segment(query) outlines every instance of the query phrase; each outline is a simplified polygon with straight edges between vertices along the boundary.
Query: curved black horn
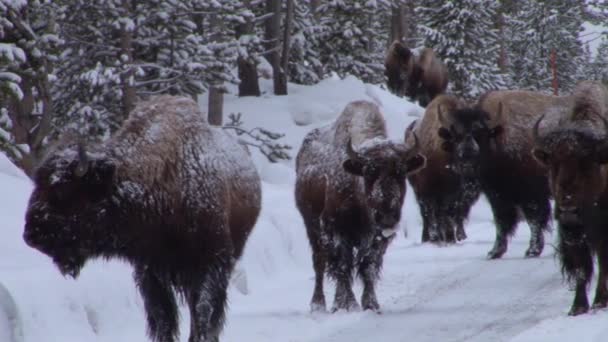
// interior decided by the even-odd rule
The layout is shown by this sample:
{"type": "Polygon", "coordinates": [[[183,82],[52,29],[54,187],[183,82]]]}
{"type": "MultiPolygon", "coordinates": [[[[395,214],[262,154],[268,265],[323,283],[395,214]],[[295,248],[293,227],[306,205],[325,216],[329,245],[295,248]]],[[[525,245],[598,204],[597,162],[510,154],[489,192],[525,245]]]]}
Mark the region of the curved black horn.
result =
{"type": "Polygon", "coordinates": [[[405,131],[404,138],[404,142],[407,142],[408,139],[410,134],[413,130],[416,124],[417,120],[413,120],[408,126],[405,131]]]}
{"type": "Polygon", "coordinates": [[[533,130],[533,138],[535,143],[538,143],[540,138],[539,133],[539,127],[540,123],[543,119],[545,115],[544,113],[536,122],[534,125],[533,130]]]}
{"type": "Polygon", "coordinates": [[[352,142],[351,138],[349,138],[346,144],[346,151],[348,158],[353,159],[360,159],[360,157],[358,153],[354,150],[352,146],[352,142]]]}
{"type": "Polygon", "coordinates": [[[87,173],[89,164],[87,155],[83,141],[81,140],[78,144],[78,162],[77,166],[75,170],[75,174],[77,177],[81,177],[85,175],[87,173]]]}

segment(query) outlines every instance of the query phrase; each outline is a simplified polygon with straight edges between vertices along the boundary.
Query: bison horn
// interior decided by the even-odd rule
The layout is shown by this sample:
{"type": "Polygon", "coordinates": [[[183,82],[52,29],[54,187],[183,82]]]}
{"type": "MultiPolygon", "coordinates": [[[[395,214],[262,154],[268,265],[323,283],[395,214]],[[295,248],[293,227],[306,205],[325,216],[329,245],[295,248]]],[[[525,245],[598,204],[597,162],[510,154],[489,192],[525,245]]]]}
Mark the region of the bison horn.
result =
{"type": "Polygon", "coordinates": [[[539,127],[540,123],[543,119],[545,115],[544,113],[536,122],[534,125],[533,130],[533,138],[535,143],[538,143],[540,138],[539,133],[539,127]]]}
{"type": "Polygon", "coordinates": [[[352,146],[352,142],[351,138],[349,138],[346,145],[346,151],[348,158],[356,160],[360,159],[360,157],[358,153],[354,150],[352,146]]]}
{"type": "Polygon", "coordinates": [[[78,145],[78,163],[76,168],[75,173],[77,177],[81,177],[85,175],[87,173],[89,164],[87,154],[85,149],[84,144],[81,140],[78,145]]]}
{"type": "Polygon", "coordinates": [[[447,126],[445,122],[445,118],[444,117],[442,108],[441,104],[439,104],[437,105],[437,109],[438,119],[439,121],[442,126],[447,126]]]}

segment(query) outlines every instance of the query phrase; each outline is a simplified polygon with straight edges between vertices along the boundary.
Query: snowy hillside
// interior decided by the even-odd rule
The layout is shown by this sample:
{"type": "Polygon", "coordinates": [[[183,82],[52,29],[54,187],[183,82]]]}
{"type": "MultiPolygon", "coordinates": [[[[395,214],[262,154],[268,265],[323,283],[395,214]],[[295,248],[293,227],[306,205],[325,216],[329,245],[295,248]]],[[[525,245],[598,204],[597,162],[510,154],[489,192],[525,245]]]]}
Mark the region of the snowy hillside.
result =
{"type": "MultiPolygon", "coordinates": [[[[523,258],[529,235],[528,227],[522,223],[503,260],[485,260],[486,252],[491,248],[495,235],[490,209],[483,200],[475,206],[467,226],[468,239],[463,243],[448,247],[420,245],[421,221],[412,191],[408,189],[401,227],[407,227],[408,238],[401,232],[388,250],[383,277],[378,287],[378,298],[384,312],[380,315],[366,312],[328,314],[309,314],[309,303],[313,287],[313,275],[307,238],[293,199],[294,170],[293,161],[270,164],[254,150],[254,158],[264,181],[262,214],[248,242],[241,265],[247,275],[248,293],[244,294],[231,287],[227,323],[221,340],[225,342],[253,341],[258,342],[429,341],[586,341],[597,342],[606,341],[608,334],[608,310],[572,318],[566,316],[573,295],[562,281],[550,238],[541,258],[529,260],[523,258]]],[[[63,278],[47,257],[26,246],[21,238],[24,212],[31,187],[30,181],[0,154],[0,336],[0,342],[28,342],[49,341],[72,342],[119,342],[146,341],[143,305],[131,278],[131,268],[124,263],[98,261],[87,264],[78,280],[63,278]]],[[[293,146],[294,157],[305,134],[310,130],[333,120],[350,100],[367,99],[379,104],[387,119],[389,132],[392,138],[401,140],[406,125],[422,113],[420,108],[393,96],[376,86],[367,85],[354,78],[328,79],[313,87],[290,85],[290,97],[271,97],[268,83],[262,82],[267,94],[259,98],[238,98],[227,94],[224,109],[226,113],[242,113],[245,127],[260,126],[274,131],[286,133],[285,142],[293,146]]],[[[181,307],[181,341],[186,341],[189,324],[187,309],[181,307]]],[[[326,287],[327,300],[333,298],[333,285],[329,282],[326,287]]],[[[205,99],[201,99],[201,107],[206,108],[205,99]]]]}

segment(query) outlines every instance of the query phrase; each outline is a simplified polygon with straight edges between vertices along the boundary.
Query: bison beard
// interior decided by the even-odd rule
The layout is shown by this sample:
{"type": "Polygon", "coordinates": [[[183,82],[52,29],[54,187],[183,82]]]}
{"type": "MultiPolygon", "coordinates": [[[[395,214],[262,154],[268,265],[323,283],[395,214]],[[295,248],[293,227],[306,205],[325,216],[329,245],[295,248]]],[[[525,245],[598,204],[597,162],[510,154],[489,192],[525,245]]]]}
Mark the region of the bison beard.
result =
{"type": "Polygon", "coordinates": [[[52,257],[62,273],[76,277],[88,259],[99,257],[124,259],[133,265],[135,282],[143,298],[147,319],[149,336],[156,342],[176,341],[178,333],[177,295],[187,303],[191,318],[189,342],[218,341],[224,322],[227,286],[236,260],[241,256],[246,241],[257,219],[260,209],[260,180],[246,150],[223,131],[207,125],[195,102],[185,98],[162,96],[139,104],[122,127],[107,143],[91,147],[91,153],[86,152],[83,144],[68,137],[54,148],[35,173],[35,187],[28,206],[24,236],[25,243],[52,257]]]}
{"type": "Polygon", "coordinates": [[[569,113],[560,121],[559,125],[542,134],[538,131],[543,117],[539,118],[533,128],[535,146],[532,153],[537,160],[547,168],[549,174],[551,189],[555,199],[555,216],[559,223],[558,228],[559,237],[558,252],[562,268],[562,273],[575,289],[575,296],[568,315],[577,315],[585,313],[590,309],[586,291],[592,279],[594,267],[594,257],[597,257],[599,272],[593,308],[608,308],[608,235],[606,228],[608,221],[608,145],[606,138],[608,134],[608,90],[598,82],[585,81],[578,84],[574,92],[574,105],[569,113]]]}
{"type": "Polygon", "coordinates": [[[418,145],[412,148],[387,140],[384,120],[376,105],[361,100],[349,104],[333,125],[311,131],[306,137],[298,154],[296,163],[297,175],[295,194],[297,207],[302,215],[311,247],[315,279],[315,285],[310,307],[314,311],[323,311],[327,308],[323,291],[325,273],[336,281],[336,290],[332,311],[358,309],[359,305],[352,290],[352,285],[355,273],[360,277],[364,286],[361,302],[363,308],[376,311],[380,309],[375,292],[375,285],[379,277],[384,254],[394,234],[394,229],[399,221],[405,193],[405,176],[424,167],[425,158],[417,153],[418,145]]]}

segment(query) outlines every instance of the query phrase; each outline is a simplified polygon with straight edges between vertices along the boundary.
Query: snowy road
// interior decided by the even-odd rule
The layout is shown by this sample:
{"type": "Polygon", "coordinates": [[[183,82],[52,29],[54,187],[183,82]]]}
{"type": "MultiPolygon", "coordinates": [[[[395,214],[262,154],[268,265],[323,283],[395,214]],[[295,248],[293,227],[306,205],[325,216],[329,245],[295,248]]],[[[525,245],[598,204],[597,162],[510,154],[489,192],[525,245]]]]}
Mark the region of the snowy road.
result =
{"type": "MultiPolygon", "coordinates": [[[[249,304],[246,297],[236,298],[229,319],[229,328],[225,333],[225,341],[239,341],[238,337],[249,336],[256,341],[330,342],[355,341],[454,341],[506,341],[548,319],[559,318],[574,320],[566,316],[572,295],[562,281],[552,246],[548,244],[542,257],[537,259],[523,259],[528,237],[527,227],[522,224],[504,259],[490,261],[482,258],[492,245],[493,227],[489,221],[469,226],[469,235],[475,237],[460,245],[440,248],[431,246],[407,243],[403,238],[396,241],[387,254],[384,276],[377,291],[384,312],[379,315],[367,312],[310,315],[307,306],[313,285],[311,269],[309,277],[296,277],[258,294],[251,294],[259,298],[249,304]],[[260,299],[265,297],[267,301],[260,307],[260,299]],[[248,305],[256,306],[256,310],[247,310],[248,305]]],[[[331,285],[326,287],[326,296],[330,294],[331,285]]],[[[536,336],[533,340],[543,341],[542,337],[536,336]]],[[[332,296],[327,296],[330,306],[332,296]]]]}

